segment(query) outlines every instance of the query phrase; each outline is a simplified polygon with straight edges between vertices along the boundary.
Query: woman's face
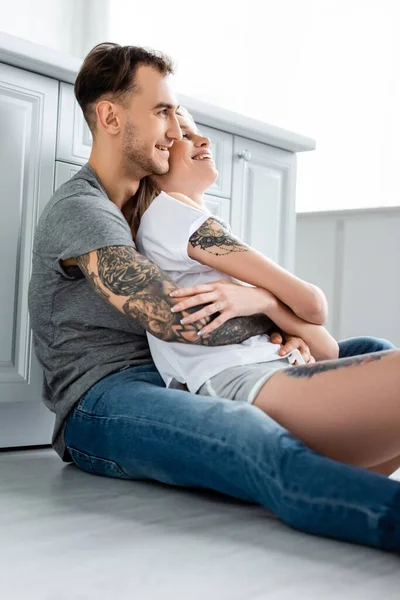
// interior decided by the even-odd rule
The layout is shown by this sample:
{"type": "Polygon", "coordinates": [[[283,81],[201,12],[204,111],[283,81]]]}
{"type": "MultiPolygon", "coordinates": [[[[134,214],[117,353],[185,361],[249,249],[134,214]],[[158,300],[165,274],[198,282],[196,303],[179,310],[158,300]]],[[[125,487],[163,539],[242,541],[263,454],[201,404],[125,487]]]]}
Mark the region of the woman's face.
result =
{"type": "Polygon", "coordinates": [[[153,177],[164,192],[176,192],[185,194],[191,197],[195,194],[203,193],[216,179],[218,175],[210,150],[210,139],[202,135],[199,131],[191,116],[186,110],[181,108],[178,112],[178,119],[182,132],[182,140],[175,141],[169,151],[169,170],[166,174],[153,177]]]}

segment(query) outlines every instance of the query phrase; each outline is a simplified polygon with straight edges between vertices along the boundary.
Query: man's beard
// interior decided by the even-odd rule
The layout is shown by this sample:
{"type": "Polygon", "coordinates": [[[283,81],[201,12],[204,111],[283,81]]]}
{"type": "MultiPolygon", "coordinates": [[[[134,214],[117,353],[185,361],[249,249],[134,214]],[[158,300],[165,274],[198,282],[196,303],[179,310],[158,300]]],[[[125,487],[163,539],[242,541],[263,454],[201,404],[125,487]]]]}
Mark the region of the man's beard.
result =
{"type": "Polygon", "coordinates": [[[154,159],[150,157],[151,151],[145,144],[140,142],[136,136],[136,129],[132,123],[128,121],[126,124],[122,141],[122,163],[124,172],[132,176],[141,177],[148,174],[161,175],[168,172],[168,166],[163,165],[154,159]]]}

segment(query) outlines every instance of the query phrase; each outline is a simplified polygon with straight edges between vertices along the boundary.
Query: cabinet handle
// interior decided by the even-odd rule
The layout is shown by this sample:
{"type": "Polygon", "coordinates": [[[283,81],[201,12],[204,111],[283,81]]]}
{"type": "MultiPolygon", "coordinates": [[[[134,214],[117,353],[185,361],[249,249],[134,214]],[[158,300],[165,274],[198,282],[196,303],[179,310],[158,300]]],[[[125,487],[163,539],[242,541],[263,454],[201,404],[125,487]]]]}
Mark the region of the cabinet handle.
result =
{"type": "Polygon", "coordinates": [[[238,155],[239,158],[244,160],[246,161],[250,161],[252,156],[250,151],[246,150],[241,151],[238,155]]]}

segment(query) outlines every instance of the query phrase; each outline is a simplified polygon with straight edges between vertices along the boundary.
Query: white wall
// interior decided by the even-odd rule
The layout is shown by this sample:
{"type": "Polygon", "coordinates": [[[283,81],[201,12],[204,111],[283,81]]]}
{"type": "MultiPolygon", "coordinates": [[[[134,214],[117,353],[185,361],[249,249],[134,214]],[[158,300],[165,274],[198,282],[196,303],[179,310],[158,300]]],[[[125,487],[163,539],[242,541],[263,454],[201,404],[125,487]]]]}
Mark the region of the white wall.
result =
{"type": "Polygon", "coordinates": [[[400,183],[398,177],[400,126],[400,83],[398,58],[400,54],[400,3],[396,0],[206,0],[191,4],[185,0],[163,0],[141,1],[112,0],[110,30],[112,38],[123,44],[147,45],[168,52],[178,63],[177,86],[180,91],[271,123],[316,138],[317,151],[299,155],[297,211],[323,210],[400,205],[400,183]]]}
{"type": "Polygon", "coordinates": [[[190,3],[185,0],[63,0],[0,0],[0,30],[81,57],[100,41],[108,41],[153,47],[169,53],[177,62],[176,87],[179,91],[317,139],[317,151],[298,155],[297,212],[400,205],[400,182],[398,178],[400,126],[400,85],[398,57],[400,53],[400,2],[392,0],[204,0],[200,3],[190,3]]]}
{"type": "Polygon", "coordinates": [[[400,208],[366,209],[364,210],[305,213],[297,215],[296,252],[296,263],[295,272],[297,276],[320,287],[327,297],[329,308],[327,330],[338,340],[350,337],[368,335],[387,338],[400,348],[400,282],[397,275],[400,252],[400,208]]]}
{"type": "Polygon", "coordinates": [[[25,39],[30,41],[74,56],[83,57],[95,44],[105,40],[107,36],[109,20],[109,0],[0,0],[0,31],[25,39]]]}

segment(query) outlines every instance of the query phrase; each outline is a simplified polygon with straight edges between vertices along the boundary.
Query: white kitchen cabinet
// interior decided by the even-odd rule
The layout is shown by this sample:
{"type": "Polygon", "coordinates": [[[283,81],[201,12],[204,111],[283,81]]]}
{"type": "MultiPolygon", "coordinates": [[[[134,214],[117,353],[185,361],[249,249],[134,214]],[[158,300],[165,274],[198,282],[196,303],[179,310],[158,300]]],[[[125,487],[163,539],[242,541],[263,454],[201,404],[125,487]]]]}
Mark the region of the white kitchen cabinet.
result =
{"type": "Polygon", "coordinates": [[[296,170],[296,154],[235,135],[233,157],[233,181],[231,205],[231,224],[233,232],[247,243],[291,272],[294,270],[295,229],[295,192],[296,170]]]}
{"type": "Polygon", "coordinates": [[[57,115],[58,85],[55,80],[0,63],[0,172],[1,190],[0,251],[2,258],[2,282],[0,292],[0,447],[33,445],[50,443],[54,419],[41,400],[43,375],[33,349],[28,310],[27,293],[31,270],[33,235],[40,214],[53,192],[57,115]]]}

